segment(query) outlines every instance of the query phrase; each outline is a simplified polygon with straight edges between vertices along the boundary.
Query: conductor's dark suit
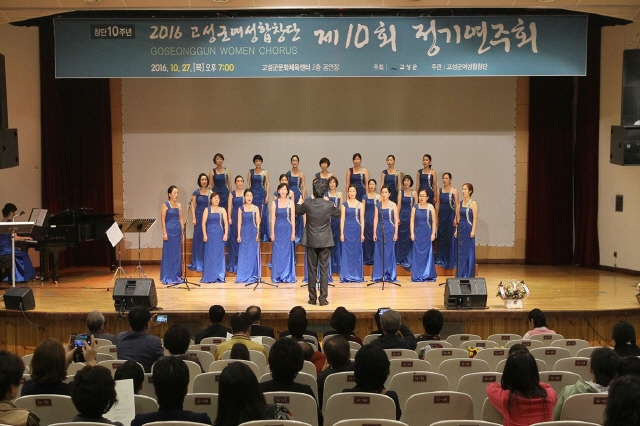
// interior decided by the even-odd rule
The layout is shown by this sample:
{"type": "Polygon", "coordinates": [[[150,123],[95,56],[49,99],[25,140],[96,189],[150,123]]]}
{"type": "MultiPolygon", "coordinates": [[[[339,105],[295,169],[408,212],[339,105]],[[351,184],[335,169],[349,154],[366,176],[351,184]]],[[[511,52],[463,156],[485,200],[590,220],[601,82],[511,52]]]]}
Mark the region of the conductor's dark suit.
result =
{"type": "Polygon", "coordinates": [[[316,286],[318,265],[320,268],[320,304],[326,304],[328,292],[328,274],[331,249],[334,245],[331,227],[331,217],[340,217],[340,209],[331,202],[321,197],[311,199],[307,199],[303,204],[296,205],[296,214],[301,215],[306,214],[306,224],[304,233],[301,240],[301,244],[307,248],[307,259],[309,302],[315,304],[317,297],[316,286]]]}

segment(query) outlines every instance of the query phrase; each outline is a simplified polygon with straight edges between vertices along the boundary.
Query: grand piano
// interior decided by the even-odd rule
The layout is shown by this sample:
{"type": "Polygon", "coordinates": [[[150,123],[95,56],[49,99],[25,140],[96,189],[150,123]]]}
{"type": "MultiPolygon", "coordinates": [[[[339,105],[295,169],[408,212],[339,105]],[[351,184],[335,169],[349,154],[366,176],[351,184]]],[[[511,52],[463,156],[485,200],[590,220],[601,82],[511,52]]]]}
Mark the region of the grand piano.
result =
{"type": "Polygon", "coordinates": [[[43,226],[34,226],[31,236],[37,242],[28,244],[23,243],[19,244],[24,250],[31,247],[40,252],[40,275],[45,282],[49,279],[49,272],[52,268],[52,279],[55,284],[59,281],[58,263],[60,253],[85,241],[102,240],[108,245],[110,256],[110,271],[115,271],[116,256],[114,247],[109,243],[106,232],[114,221],[114,213],[102,214],[91,213],[89,209],[68,209],[48,216],[44,221],[43,226]],[[53,261],[50,265],[50,256],[53,261]]]}

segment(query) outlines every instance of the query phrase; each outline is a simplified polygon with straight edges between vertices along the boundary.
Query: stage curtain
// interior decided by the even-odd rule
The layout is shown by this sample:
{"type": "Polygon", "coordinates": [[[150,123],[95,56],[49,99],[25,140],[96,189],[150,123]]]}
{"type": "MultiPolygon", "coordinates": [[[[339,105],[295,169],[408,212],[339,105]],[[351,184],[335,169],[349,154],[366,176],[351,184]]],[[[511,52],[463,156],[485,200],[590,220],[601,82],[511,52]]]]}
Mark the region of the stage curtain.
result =
{"type": "Polygon", "coordinates": [[[526,264],[570,264],[573,259],[573,110],[574,77],[530,77],[529,145],[526,248],[526,264]]]}
{"type": "MultiPolygon", "coordinates": [[[[109,79],[55,79],[55,66],[53,26],[49,23],[40,26],[40,55],[42,154],[42,207],[49,209],[50,213],[56,213],[66,209],[88,208],[91,213],[113,213],[112,153],[109,79]]],[[[108,265],[108,244],[104,241],[83,242],[77,247],[67,250],[64,255],[64,264],[69,266],[88,265],[108,265]]]]}
{"type": "Polygon", "coordinates": [[[576,120],[575,164],[574,173],[574,205],[575,239],[574,263],[586,267],[598,267],[600,263],[599,258],[599,245],[597,224],[598,218],[599,145],[600,79],[601,27],[593,24],[589,26],[588,38],[587,76],[577,78],[578,86],[576,120]]]}

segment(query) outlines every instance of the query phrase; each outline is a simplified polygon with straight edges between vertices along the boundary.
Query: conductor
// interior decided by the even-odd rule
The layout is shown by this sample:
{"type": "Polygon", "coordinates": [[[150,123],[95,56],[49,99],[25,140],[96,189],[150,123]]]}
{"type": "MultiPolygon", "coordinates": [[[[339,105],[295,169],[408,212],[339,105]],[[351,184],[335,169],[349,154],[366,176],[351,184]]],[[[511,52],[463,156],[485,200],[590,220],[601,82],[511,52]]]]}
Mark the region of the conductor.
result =
{"type": "Polygon", "coordinates": [[[313,199],[304,202],[296,205],[296,215],[306,215],[306,227],[300,243],[307,248],[307,259],[309,304],[316,305],[317,296],[316,287],[318,265],[320,268],[320,295],[319,302],[320,306],[328,305],[328,273],[331,249],[334,245],[331,227],[331,217],[340,217],[340,209],[330,201],[323,198],[326,191],[326,184],[320,180],[313,180],[313,199]]]}

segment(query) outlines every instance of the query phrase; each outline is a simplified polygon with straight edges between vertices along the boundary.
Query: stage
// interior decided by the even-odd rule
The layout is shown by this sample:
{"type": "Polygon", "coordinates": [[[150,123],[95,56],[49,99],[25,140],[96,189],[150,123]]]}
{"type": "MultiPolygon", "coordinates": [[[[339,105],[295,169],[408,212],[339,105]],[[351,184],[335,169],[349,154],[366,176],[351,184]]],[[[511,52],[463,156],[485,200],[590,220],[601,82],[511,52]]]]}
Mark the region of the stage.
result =
{"type": "MultiPolygon", "coordinates": [[[[487,310],[444,310],[444,286],[439,286],[447,277],[439,277],[436,283],[411,283],[406,276],[399,277],[401,286],[376,284],[367,288],[366,283],[350,284],[337,282],[339,277],[334,276],[336,286],[329,289],[329,305],[321,307],[307,304],[308,292],[297,284],[279,284],[277,288],[262,284],[257,287],[233,283],[233,276],[225,284],[204,284],[187,290],[185,284],[171,289],[158,282],[159,265],[142,265],[147,276],[156,280],[158,307],[169,316],[169,324],[154,327],[150,332],[161,337],[168,326],[177,323],[187,326],[192,332],[208,324],[207,312],[212,303],[224,306],[227,312],[226,324],[231,313],[245,310],[250,304],[262,307],[262,325],[272,326],[278,332],[286,329],[287,314],[292,306],[301,305],[307,309],[310,327],[320,333],[329,329],[329,318],[335,307],[344,306],[358,316],[356,332],[361,338],[375,329],[373,314],[378,307],[388,306],[401,312],[403,319],[416,334],[422,332],[420,317],[427,308],[441,309],[446,320],[443,335],[462,332],[478,334],[484,338],[493,333],[525,334],[527,327],[527,311],[537,307],[545,311],[549,327],[566,337],[587,339],[594,345],[608,344],[612,327],[618,320],[628,320],[638,329],[640,325],[640,306],[635,297],[638,277],[612,272],[567,266],[537,266],[494,264],[481,264],[478,269],[487,282],[487,310]],[[532,294],[524,300],[524,309],[505,309],[502,300],[496,296],[498,282],[513,279],[524,279],[532,294]]],[[[23,354],[30,353],[43,338],[50,337],[67,340],[70,334],[84,332],[87,313],[94,309],[100,310],[106,315],[108,331],[115,334],[128,328],[127,322],[119,317],[114,308],[112,297],[112,274],[104,267],[61,269],[60,284],[36,282],[17,285],[30,287],[35,295],[36,309],[24,313],[0,308],[0,348],[23,354]]],[[[134,271],[135,265],[126,265],[125,270],[128,275],[134,271]]],[[[4,282],[0,290],[5,291],[8,287],[4,282]]]]}

